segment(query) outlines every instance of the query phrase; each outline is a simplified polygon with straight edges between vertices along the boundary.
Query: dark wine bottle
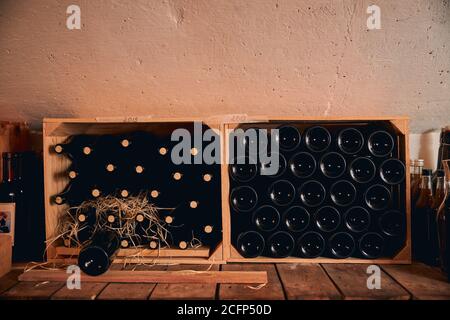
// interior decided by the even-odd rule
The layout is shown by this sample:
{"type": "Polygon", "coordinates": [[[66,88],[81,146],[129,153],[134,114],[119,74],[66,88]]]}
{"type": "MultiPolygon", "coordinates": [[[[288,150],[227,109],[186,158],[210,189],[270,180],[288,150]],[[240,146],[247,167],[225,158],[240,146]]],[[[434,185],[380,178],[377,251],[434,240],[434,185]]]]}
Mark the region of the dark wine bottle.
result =
{"type": "Polygon", "coordinates": [[[314,173],[316,169],[316,161],[314,157],[310,153],[304,152],[299,152],[291,157],[289,161],[289,167],[291,171],[296,177],[301,178],[307,178],[311,177],[314,173]]]}
{"type": "Polygon", "coordinates": [[[268,190],[269,196],[273,203],[280,206],[285,206],[290,204],[294,200],[295,196],[295,188],[292,183],[287,180],[278,180],[271,184],[268,190]]]}
{"type": "Polygon", "coordinates": [[[287,151],[295,150],[293,149],[297,148],[300,143],[301,139],[301,137],[300,133],[296,127],[289,125],[283,125],[277,128],[279,133],[276,136],[276,140],[279,144],[279,148],[282,150],[287,151]]]}
{"type": "Polygon", "coordinates": [[[321,152],[326,150],[329,146],[331,142],[331,135],[329,131],[325,128],[320,126],[315,126],[310,128],[306,131],[305,138],[305,142],[308,149],[314,152],[321,152]]]}
{"type": "Polygon", "coordinates": [[[109,268],[120,246],[119,236],[116,232],[108,230],[102,230],[97,232],[87,244],[82,247],[78,259],[78,264],[83,272],[91,276],[97,276],[106,272],[109,268]]]}
{"type": "Polygon", "coordinates": [[[341,221],[341,217],[339,211],[335,208],[331,206],[324,206],[317,210],[314,217],[315,223],[318,229],[324,232],[332,232],[336,230],[339,226],[341,221]]]}
{"type": "Polygon", "coordinates": [[[258,197],[256,191],[252,188],[248,186],[240,186],[242,187],[237,187],[232,190],[230,196],[230,201],[232,206],[236,211],[243,212],[247,212],[253,210],[256,206],[258,202],[258,197]]]}
{"type": "Polygon", "coordinates": [[[276,258],[284,258],[290,256],[293,252],[295,247],[295,243],[293,238],[288,232],[282,231],[278,231],[270,236],[267,241],[267,245],[270,256],[276,258]]]}
{"type": "Polygon", "coordinates": [[[406,219],[404,214],[397,210],[389,210],[379,217],[379,225],[382,232],[386,235],[392,237],[403,237],[406,233],[406,219]]]}
{"type": "Polygon", "coordinates": [[[235,159],[234,163],[229,166],[229,169],[231,177],[235,180],[241,182],[247,182],[253,179],[257,174],[257,166],[256,161],[253,163],[251,162],[249,157],[240,157],[236,159],[235,159]]]}
{"type": "Polygon", "coordinates": [[[368,148],[372,155],[376,157],[381,157],[388,156],[393,151],[394,145],[394,140],[392,136],[388,132],[379,130],[381,131],[376,131],[371,134],[368,139],[368,148]]]}
{"type": "Polygon", "coordinates": [[[428,220],[432,211],[433,197],[432,180],[431,182],[432,170],[430,169],[423,169],[422,174],[422,180],[419,189],[419,196],[412,212],[412,233],[413,237],[412,242],[413,254],[414,258],[423,262],[426,262],[426,257],[430,248],[429,237],[429,229],[428,220]]]}
{"type": "Polygon", "coordinates": [[[335,258],[342,259],[347,258],[351,256],[355,250],[355,241],[352,235],[348,233],[344,232],[339,232],[330,237],[329,242],[329,246],[331,255],[335,258]]]}
{"type": "Polygon", "coordinates": [[[286,170],[287,166],[286,158],[281,154],[273,152],[272,154],[271,152],[271,158],[274,157],[278,157],[278,169],[275,174],[272,174],[273,169],[271,167],[271,163],[270,161],[266,162],[261,161],[260,166],[260,174],[264,176],[271,177],[278,177],[282,175],[283,175],[286,170]]]}
{"type": "Polygon", "coordinates": [[[78,161],[83,160],[92,155],[96,138],[95,136],[85,135],[75,135],[77,136],[72,136],[64,143],[56,144],[54,147],[54,151],[58,154],[64,154],[72,160],[77,159],[78,161]]]}
{"type": "Polygon", "coordinates": [[[280,220],[280,215],[277,209],[272,206],[264,205],[255,210],[252,217],[252,221],[257,228],[262,231],[269,232],[274,230],[278,227],[280,220]]]}
{"type": "Polygon", "coordinates": [[[262,235],[255,231],[249,231],[239,234],[237,241],[237,248],[239,252],[243,257],[248,258],[254,258],[259,256],[263,253],[265,246],[265,241],[262,235]]]}
{"type": "Polygon", "coordinates": [[[334,183],[330,188],[330,195],[332,200],[336,205],[344,207],[351,205],[355,201],[356,195],[356,189],[354,185],[350,182],[345,180],[341,180],[334,183]]]}
{"type": "Polygon", "coordinates": [[[282,220],[284,225],[289,231],[294,232],[301,232],[305,230],[309,225],[310,219],[310,215],[308,211],[304,207],[298,206],[292,206],[284,212],[282,220]]]}
{"type": "Polygon", "coordinates": [[[393,185],[401,183],[404,179],[406,174],[406,169],[404,163],[397,159],[393,158],[384,161],[380,166],[379,173],[380,171],[380,176],[384,182],[388,184],[393,185]]]}
{"type": "Polygon", "coordinates": [[[317,232],[312,231],[304,233],[299,239],[298,242],[298,250],[297,252],[300,257],[307,258],[315,258],[320,256],[324,253],[325,249],[325,240],[321,234],[317,232]]]}
{"type": "Polygon", "coordinates": [[[370,182],[374,178],[376,174],[376,167],[373,161],[366,157],[360,157],[353,160],[350,164],[349,170],[351,178],[355,181],[362,184],[370,182]]]}
{"type": "Polygon", "coordinates": [[[366,190],[364,198],[367,205],[370,209],[378,211],[381,210],[386,209],[389,205],[391,201],[391,191],[384,186],[379,184],[375,184],[366,190]]]}
{"type": "Polygon", "coordinates": [[[338,146],[343,153],[350,154],[354,154],[360,151],[364,144],[364,139],[362,133],[358,130],[354,128],[346,128],[341,131],[338,136],[338,146]]]}
{"type": "Polygon", "coordinates": [[[324,154],[320,160],[320,168],[324,176],[330,178],[337,178],[341,176],[345,173],[346,167],[346,161],[344,157],[340,154],[335,152],[331,152],[324,154]]]}
{"type": "Polygon", "coordinates": [[[376,259],[382,256],[385,242],[385,239],[379,234],[374,232],[370,232],[365,234],[360,238],[359,243],[359,250],[363,258],[372,259],[376,259]]]}
{"type": "Polygon", "coordinates": [[[309,180],[301,185],[299,192],[300,198],[303,203],[307,206],[312,207],[316,207],[323,203],[325,199],[326,193],[325,187],[319,182],[314,180],[309,180]]]}
{"type": "Polygon", "coordinates": [[[351,231],[357,233],[363,232],[368,230],[371,221],[369,212],[364,208],[359,206],[355,206],[348,209],[345,214],[344,217],[345,226],[351,231]]]}

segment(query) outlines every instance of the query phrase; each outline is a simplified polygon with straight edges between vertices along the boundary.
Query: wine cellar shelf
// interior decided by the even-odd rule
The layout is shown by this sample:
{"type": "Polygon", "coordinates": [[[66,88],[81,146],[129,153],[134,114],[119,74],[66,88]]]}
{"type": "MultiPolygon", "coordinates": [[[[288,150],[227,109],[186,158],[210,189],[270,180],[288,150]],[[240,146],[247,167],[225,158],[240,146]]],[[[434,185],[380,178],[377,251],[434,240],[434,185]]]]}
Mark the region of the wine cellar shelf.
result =
{"type": "MultiPolygon", "coordinates": [[[[121,247],[115,255],[114,262],[118,263],[223,264],[222,223],[220,192],[221,182],[220,164],[207,166],[208,172],[203,172],[204,166],[187,166],[171,167],[170,156],[170,136],[174,129],[183,128],[191,133],[195,130],[194,123],[201,123],[202,129],[211,128],[219,136],[221,129],[220,122],[212,120],[207,123],[197,118],[170,119],[160,118],[133,118],[122,119],[114,118],[76,119],[44,119],[43,127],[44,139],[45,208],[46,214],[47,260],[51,262],[64,263],[76,263],[81,247],[61,236],[59,221],[73,207],[79,203],[63,202],[65,191],[87,189],[85,184],[75,185],[76,179],[91,180],[96,184],[95,189],[88,189],[91,194],[83,193],[82,200],[102,198],[92,190],[104,196],[116,195],[118,190],[112,190],[114,185],[120,184],[119,198],[128,199],[146,189],[149,201],[159,208],[165,208],[159,212],[167,230],[172,227],[171,241],[170,245],[162,245],[155,248],[148,242],[124,247],[122,238],[120,239],[121,247]],[[96,137],[95,144],[90,145],[88,165],[80,165],[81,161],[76,162],[78,155],[58,154],[64,146],[71,147],[70,143],[81,137],[96,137]],[[205,223],[198,232],[206,235],[203,243],[190,244],[189,239],[201,238],[193,234],[196,223],[201,224],[200,217],[212,223],[205,223]],[[105,172],[114,170],[120,178],[101,181],[104,176],[97,173],[103,168],[105,172]],[[133,185],[138,172],[141,178],[139,185],[133,185]],[[192,229],[184,228],[185,225],[192,225],[192,229]],[[183,241],[177,240],[177,236],[184,237],[183,241]],[[108,165],[104,163],[114,163],[114,168],[108,165]],[[135,166],[137,161],[141,161],[139,166],[135,166]]],[[[85,151],[78,142],[77,149],[80,153],[85,151]]],[[[72,193],[69,200],[76,202],[72,193]]],[[[125,239],[131,244],[135,239],[125,239]]],[[[89,215],[84,217],[89,222],[89,215]]]]}
{"type": "MultiPolygon", "coordinates": [[[[253,168],[228,165],[222,168],[222,186],[223,212],[231,233],[224,236],[224,240],[231,245],[225,247],[224,256],[227,262],[280,263],[348,263],[411,264],[410,195],[409,167],[408,119],[404,117],[346,117],[340,118],[318,117],[244,117],[224,124],[225,143],[234,145],[225,145],[226,150],[233,150],[239,142],[235,130],[262,129],[279,129],[280,156],[280,171],[273,176],[265,178],[258,174],[265,168],[258,160],[253,168]],[[403,218],[401,235],[394,240],[388,232],[384,232],[380,217],[390,209],[403,218]],[[386,208],[372,208],[368,201],[367,190],[378,184],[381,190],[388,190],[391,198],[386,208]],[[364,232],[352,229],[345,218],[353,208],[366,212],[370,222],[364,232]],[[360,181],[350,169],[352,161],[362,158],[373,165],[373,175],[366,181],[360,181]],[[310,258],[305,253],[301,238],[306,232],[322,240],[321,252],[310,258]],[[319,185],[323,191],[322,201],[318,203],[308,203],[307,190],[302,194],[301,190],[306,184],[319,185]],[[399,181],[386,181],[381,169],[384,160],[391,162],[397,169],[403,173],[399,181]],[[347,130],[350,134],[352,130],[361,136],[362,143],[354,151],[346,150],[339,140],[352,142],[352,138],[342,138],[341,133],[347,130]],[[361,249],[363,235],[382,239],[383,254],[373,257],[369,256],[378,243],[368,243],[366,252],[361,249]],[[339,251],[347,244],[333,248],[333,237],[346,236],[353,242],[353,249],[341,256],[339,251]],[[392,138],[391,148],[385,155],[377,154],[376,146],[369,141],[384,140],[383,136],[392,138]],[[288,222],[287,217],[292,208],[296,211],[297,223],[303,219],[299,212],[307,214],[306,227],[296,230],[292,228],[293,221],[288,222]],[[339,194],[345,193],[347,185],[353,188],[354,198],[347,204],[338,203],[339,194]],[[323,149],[310,141],[323,139],[328,140],[323,149]],[[322,221],[318,211],[336,214],[336,219],[322,215],[322,221]],[[331,191],[333,184],[340,184],[335,198],[331,191]],[[340,173],[333,172],[341,160],[343,169],[340,173]],[[313,168],[310,173],[304,171],[309,160],[313,168]],[[339,221],[332,229],[327,229],[334,220],[339,221]],[[292,132],[297,135],[296,139],[289,141],[292,132]],[[296,165],[295,157],[301,158],[296,165]],[[282,146],[284,138],[287,145],[282,146]]],[[[261,141],[251,141],[250,136],[244,135],[243,147],[261,146],[261,141]]],[[[307,246],[317,246],[312,239],[307,246]]],[[[270,143],[270,132],[267,139],[270,143]]]]}
{"type": "MultiPolygon", "coordinates": [[[[74,262],[78,255],[80,247],[64,245],[63,239],[53,241],[57,232],[59,218],[67,207],[55,204],[54,197],[64,191],[70,180],[67,173],[72,163],[66,158],[53,152],[56,145],[66,142],[69,137],[77,135],[125,135],[138,131],[159,135],[166,135],[178,127],[189,128],[194,122],[198,122],[220,133],[220,154],[221,162],[218,173],[220,180],[219,188],[218,209],[210,214],[220,214],[220,223],[218,227],[222,232],[217,246],[210,247],[204,244],[183,250],[176,247],[162,247],[156,250],[148,248],[120,248],[114,262],[198,264],[222,264],[228,262],[283,263],[281,262],[322,263],[360,263],[403,264],[411,262],[410,218],[409,192],[399,193],[398,201],[402,203],[405,216],[405,236],[403,245],[393,256],[374,259],[353,257],[338,259],[322,256],[315,258],[307,258],[291,255],[280,259],[263,255],[253,258],[244,258],[236,247],[236,213],[230,204],[230,191],[240,185],[230,177],[230,167],[227,161],[229,142],[228,131],[237,128],[276,128],[282,125],[291,125],[299,128],[303,140],[306,128],[317,126],[360,126],[366,124],[385,127],[392,131],[396,149],[396,157],[405,164],[405,176],[402,186],[403,190],[409,190],[409,180],[408,119],[403,117],[347,117],[343,118],[293,117],[249,117],[245,115],[233,115],[199,119],[195,118],[172,118],[136,117],[120,119],[114,118],[72,119],[45,119],[43,124],[44,142],[46,232],[49,243],[47,253],[47,261],[69,263],[74,262]]],[[[297,184],[294,189],[299,190],[297,184]]]]}

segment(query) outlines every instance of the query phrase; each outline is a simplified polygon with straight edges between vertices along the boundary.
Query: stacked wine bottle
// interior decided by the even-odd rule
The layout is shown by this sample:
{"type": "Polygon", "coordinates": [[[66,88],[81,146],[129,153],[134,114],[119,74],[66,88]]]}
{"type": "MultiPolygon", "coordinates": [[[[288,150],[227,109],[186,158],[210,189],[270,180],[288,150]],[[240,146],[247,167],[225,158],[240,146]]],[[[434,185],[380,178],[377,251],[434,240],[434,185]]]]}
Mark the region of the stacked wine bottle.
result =
{"type": "MultiPolygon", "coordinates": [[[[124,199],[146,194],[148,202],[158,208],[159,217],[168,233],[166,239],[156,239],[144,233],[149,222],[143,215],[136,215],[135,233],[127,238],[119,239],[122,248],[137,246],[149,246],[154,249],[167,245],[171,247],[185,249],[190,245],[195,246],[200,244],[214,249],[220,242],[222,238],[221,209],[221,184],[219,164],[194,164],[194,159],[200,151],[194,147],[190,150],[191,164],[174,164],[171,159],[171,150],[177,142],[171,141],[171,130],[163,134],[140,131],[116,135],[80,135],[70,136],[64,143],[53,145],[54,152],[69,158],[71,163],[67,171],[63,172],[70,180],[65,189],[59,194],[52,196],[52,201],[57,205],[66,205],[70,208],[76,208],[86,201],[111,196],[124,199]]],[[[89,210],[74,218],[79,222],[77,232],[78,245],[92,239],[97,217],[95,211],[89,210]]],[[[115,226],[120,219],[116,211],[107,216],[105,223],[115,226]]],[[[183,128],[192,131],[193,125],[183,123],[183,128]]],[[[74,245],[67,241],[66,245],[74,245]]],[[[209,129],[206,125],[203,130],[209,129]]],[[[72,214],[69,209],[67,214],[72,214]]]]}
{"type": "MultiPolygon", "coordinates": [[[[384,257],[391,258],[405,245],[406,231],[405,165],[400,151],[396,131],[386,122],[329,123],[294,122],[262,124],[241,127],[246,133],[248,129],[267,129],[267,140],[271,142],[271,129],[279,129],[274,140],[279,146],[279,169],[274,175],[263,175],[271,164],[260,160],[260,153],[265,151],[264,144],[252,135],[235,136],[234,146],[241,144],[246,153],[244,161],[235,158],[234,164],[229,164],[232,244],[244,258],[252,258],[262,256],[276,258],[294,257],[305,258],[327,257],[340,259],[350,257],[372,259],[384,257]],[[257,147],[257,156],[249,153],[252,145],[257,147]]],[[[267,149],[272,153],[270,143],[267,149]]]]}

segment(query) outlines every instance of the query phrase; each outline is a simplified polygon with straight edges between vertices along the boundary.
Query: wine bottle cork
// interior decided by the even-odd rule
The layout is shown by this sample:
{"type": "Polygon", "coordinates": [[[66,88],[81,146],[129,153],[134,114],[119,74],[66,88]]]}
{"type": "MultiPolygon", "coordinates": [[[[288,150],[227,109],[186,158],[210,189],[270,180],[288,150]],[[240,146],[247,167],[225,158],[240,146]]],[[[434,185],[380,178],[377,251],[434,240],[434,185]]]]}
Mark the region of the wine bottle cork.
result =
{"type": "Polygon", "coordinates": [[[212,179],[212,175],[210,174],[204,174],[203,176],[203,180],[206,182],[210,182],[212,179]]]}
{"type": "Polygon", "coordinates": [[[179,244],[179,248],[184,250],[185,249],[186,249],[188,245],[186,241],[180,241],[179,244]]]}
{"type": "Polygon", "coordinates": [[[115,216],[113,215],[108,215],[107,220],[109,223],[114,223],[115,221],[115,216]]]}
{"type": "Polygon", "coordinates": [[[126,148],[130,145],[130,141],[128,139],[124,139],[121,141],[121,145],[125,148],[126,148]]]}
{"type": "Polygon", "coordinates": [[[142,214],[138,214],[136,217],[136,221],[139,222],[143,222],[144,220],[144,216],[142,214]]]}
{"type": "Polygon", "coordinates": [[[153,198],[157,198],[159,195],[159,191],[157,190],[152,190],[151,193],[151,197],[153,198]]]}
{"type": "Polygon", "coordinates": [[[113,172],[115,170],[115,166],[114,165],[110,163],[110,165],[109,163],[106,167],[106,170],[109,172],[113,172]]]}
{"type": "Polygon", "coordinates": [[[81,222],[85,222],[86,220],[86,215],[82,214],[79,214],[78,217],[78,221],[81,222]]]}
{"type": "Polygon", "coordinates": [[[192,147],[190,153],[191,151],[191,155],[196,156],[198,153],[198,149],[194,147],[192,147]]]}
{"type": "Polygon", "coordinates": [[[77,172],[72,170],[70,171],[69,172],[69,178],[71,179],[75,179],[77,176],[77,172]]]}
{"type": "Polygon", "coordinates": [[[173,178],[178,181],[181,180],[182,176],[182,174],[178,172],[176,172],[173,174],[173,178]]]}
{"type": "Polygon", "coordinates": [[[90,147],[85,147],[83,148],[83,152],[86,156],[87,155],[91,154],[92,150],[90,147]]]}
{"type": "Polygon", "coordinates": [[[168,151],[167,148],[163,147],[159,148],[159,151],[160,155],[166,155],[168,151]]]}
{"type": "Polygon", "coordinates": [[[140,174],[143,173],[144,169],[143,166],[139,165],[138,164],[135,168],[136,173],[140,174]]]}
{"type": "Polygon", "coordinates": [[[209,234],[210,233],[213,231],[213,227],[209,225],[208,225],[204,227],[204,232],[209,234]]]}
{"type": "Polygon", "coordinates": [[[149,245],[151,249],[156,249],[158,246],[158,242],[156,241],[150,241],[149,245]]]}
{"type": "Polygon", "coordinates": [[[63,198],[60,196],[56,196],[54,200],[56,204],[60,204],[59,205],[63,203],[63,198]]]}
{"type": "Polygon", "coordinates": [[[173,217],[171,216],[167,216],[165,217],[165,221],[167,224],[171,224],[173,221],[173,217]]]}
{"type": "Polygon", "coordinates": [[[196,201],[190,201],[190,206],[193,210],[194,209],[198,207],[198,202],[196,201]]]}
{"type": "Polygon", "coordinates": [[[121,195],[124,199],[125,198],[129,196],[129,194],[128,190],[124,189],[122,190],[121,191],[121,195]]]}
{"type": "Polygon", "coordinates": [[[93,197],[97,198],[98,197],[100,196],[100,190],[98,189],[93,189],[91,193],[93,197]]]}
{"type": "Polygon", "coordinates": [[[124,239],[121,241],[121,247],[126,248],[130,245],[129,244],[128,240],[124,239]]]}
{"type": "Polygon", "coordinates": [[[54,148],[55,152],[59,154],[63,152],[63,147],[60,145],[56,145],[54,148]]]}

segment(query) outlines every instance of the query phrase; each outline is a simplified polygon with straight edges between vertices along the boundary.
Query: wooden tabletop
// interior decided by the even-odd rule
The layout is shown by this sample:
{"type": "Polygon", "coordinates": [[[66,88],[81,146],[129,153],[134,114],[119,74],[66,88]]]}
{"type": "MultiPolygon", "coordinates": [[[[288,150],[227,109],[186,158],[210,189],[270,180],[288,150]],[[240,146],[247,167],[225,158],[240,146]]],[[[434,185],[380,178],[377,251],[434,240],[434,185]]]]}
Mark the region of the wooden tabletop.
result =
{"type": "MultiPolygon", "coordinates": [[[[229,264],[221,266],[213,266],[212,270],[267,270],[269,282],[265,286],[236,284],[207,284],[107,283],[82,283],[81,290],[70,290],[61,282],[18,282],[17,277],[23,270],[16,268],[8,274],[0,279],[0,299],[97,299],[101,300],[122,299],[136,299],[140,300],[153,299],[222,299],[226,300],[245,299],[267,300],[342,299],[394,299],[398,300],[419,299],[445,299],[450,300],[450,285],[442,273],[438,269],[421,264],[381,266],[381,289],[368,289],[367,280],[370,275],[367,272],[367,265],[353,264],[229,264]]],[[[135,268],[139,270],[211,270],[210,266],[191,265],[179,266],[147,266],[127,266],[126,269],[135,268]]],[[[123,266],[113,265],[114,269],[119,269],[123,266]]]]}

